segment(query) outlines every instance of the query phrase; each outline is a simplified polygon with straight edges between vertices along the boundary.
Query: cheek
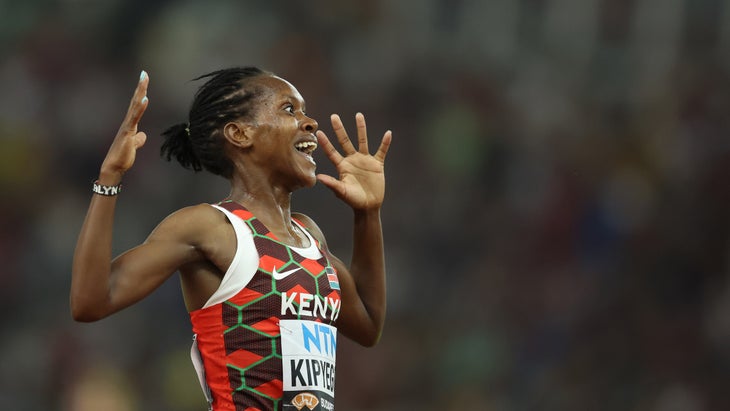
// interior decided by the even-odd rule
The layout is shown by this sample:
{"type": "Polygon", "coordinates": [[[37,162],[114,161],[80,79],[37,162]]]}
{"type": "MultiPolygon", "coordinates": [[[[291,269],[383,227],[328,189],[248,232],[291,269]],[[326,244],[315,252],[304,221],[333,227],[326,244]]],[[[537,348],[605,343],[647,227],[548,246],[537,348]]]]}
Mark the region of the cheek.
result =
{"type": "Polygon", "coordinates": [[[260,130],[265,133],[275,133],[279,129],[286,127],[282,120],[282,116],[264,107],[258,113],[255,119],[255,123],[260,130]]]}
{"type": "Polygon", "coordinates": [[[252,114],[253,122],[258,123],[266,123],[270,121],[273,111],[273,107],[271,102],[266,99],[263,99],[253,103],[254,105],[250,112],[252,114]]]}

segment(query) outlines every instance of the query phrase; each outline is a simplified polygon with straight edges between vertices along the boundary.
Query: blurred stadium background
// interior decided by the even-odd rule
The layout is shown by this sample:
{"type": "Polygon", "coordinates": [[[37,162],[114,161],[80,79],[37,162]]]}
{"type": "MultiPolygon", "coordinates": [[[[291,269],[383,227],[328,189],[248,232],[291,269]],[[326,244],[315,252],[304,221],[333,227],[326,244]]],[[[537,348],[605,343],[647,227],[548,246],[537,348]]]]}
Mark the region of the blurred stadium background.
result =
{"type": "MultiPolygon", "coordinates": [[[[328,132],[327,115],[340,112],[352,129],[356,110],[366,114],[372,139],[392,128],[395,138],[387,164],[388,194],[384,210],[389,276],[389,312],[381,345],[367,350],[340,339],[337,402],[340,410],[613,410],[694,411],[730,409],[730,183],[730,3],[722,0],[538,0],[264,1],[0,0],[0,312],[0,409],[65,411],[204,410],[204,403],[189,360],[190,329],[175,277],[144,302],[96,324],[76,324],[70,318],[67,300],[73,247],[90,195],[91,183],[122,118],[141,68],[151,73],[150,107],[141,124],[149,138],[119,200],[115,249],[120,252],[140,242],[163,217],[181,206],[218,200],[226,196],[226,181],[206,174],[194,174],[158,158],[161,130],[184,119],[199,75],[229,65],[258,65],[291,80],[307,99],[308,110],[328,132]]],[[[319,186],[295,194],[295,208],[318,220],[337,255],[349,259],[350,213],[325,188],[319,186]]],[[[333,172],[321,151],[317,156],[322,171],[333,172]]]]}

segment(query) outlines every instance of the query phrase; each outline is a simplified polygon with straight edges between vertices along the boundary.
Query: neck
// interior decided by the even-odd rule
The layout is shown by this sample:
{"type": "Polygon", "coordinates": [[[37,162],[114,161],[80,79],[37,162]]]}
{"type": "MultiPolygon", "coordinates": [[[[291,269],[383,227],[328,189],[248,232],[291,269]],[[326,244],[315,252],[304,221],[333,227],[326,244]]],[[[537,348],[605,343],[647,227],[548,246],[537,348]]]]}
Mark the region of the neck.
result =
{"type": "Polygon", "coordinates": [[[234,177],[231,181],[231,191],[228,198],[242,205],[257,216],[261,221],[272,229],[276,227],[285,228],[291,227],[291,191],[268,184],[266,179],[249,178],[249,179],[234,177]]]}
{"type": "Polygon", "coordinates": [[[240,185],[233,185],[229,199],[240,204],[253,213],[260,222],[265,226],[281,241],[291,246],[300,247],[306,247],[309,243],[305,234],[293,224],[291,217],[290,204],[291,193],[287,191],[278,191],[269,187],[268,190],[255,190],[247,189],[240,185]]]}

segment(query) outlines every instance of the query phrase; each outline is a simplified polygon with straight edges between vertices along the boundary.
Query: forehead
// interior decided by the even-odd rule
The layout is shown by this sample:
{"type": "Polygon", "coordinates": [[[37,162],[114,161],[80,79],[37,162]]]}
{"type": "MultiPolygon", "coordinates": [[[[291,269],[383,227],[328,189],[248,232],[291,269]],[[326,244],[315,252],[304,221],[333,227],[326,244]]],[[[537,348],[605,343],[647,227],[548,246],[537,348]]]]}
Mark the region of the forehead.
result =
{"type": "Polygon", "coordinates": [[[276,100],[281,99],[291,98],[303,103],[304,99],[296,88],[289,82],[277,76],[261,76],[255,80],[257,85],[263,90],[262,98],[267,99],[272,99],[276,100]]]}

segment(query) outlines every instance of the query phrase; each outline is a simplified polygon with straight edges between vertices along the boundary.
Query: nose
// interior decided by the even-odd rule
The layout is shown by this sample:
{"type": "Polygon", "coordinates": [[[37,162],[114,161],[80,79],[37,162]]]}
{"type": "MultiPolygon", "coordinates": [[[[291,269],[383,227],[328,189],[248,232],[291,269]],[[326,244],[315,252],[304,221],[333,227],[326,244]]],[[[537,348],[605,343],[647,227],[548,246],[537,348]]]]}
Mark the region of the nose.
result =
{"type": "Polygon", "coordinates": [[[300,124],[301,129],[309,133],[313,133],[317,131],[318,129],[318,124],[316,120],[305,115],[304,116],[302,121],[300,124]]]}

